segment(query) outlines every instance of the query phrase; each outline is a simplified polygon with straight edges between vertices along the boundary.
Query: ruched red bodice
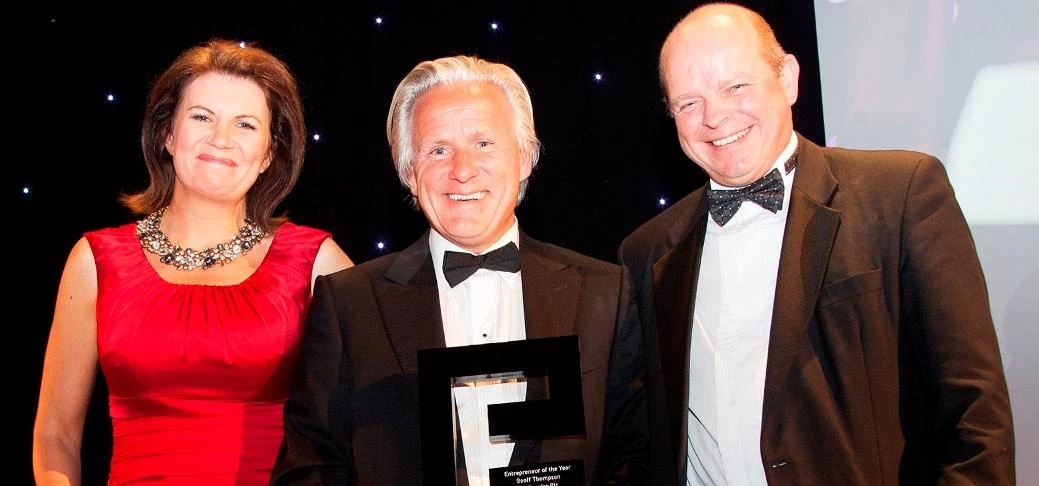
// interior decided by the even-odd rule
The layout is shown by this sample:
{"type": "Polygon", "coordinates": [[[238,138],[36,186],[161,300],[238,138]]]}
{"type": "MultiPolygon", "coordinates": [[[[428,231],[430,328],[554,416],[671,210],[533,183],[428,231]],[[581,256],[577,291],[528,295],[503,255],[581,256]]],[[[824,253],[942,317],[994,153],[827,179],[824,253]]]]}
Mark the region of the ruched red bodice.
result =
{"type": "Polygon", "coordinates": [[[241,284],[224,286],[172,284],[162,279],[145,257],[132,224],[86,233],[97,265],[97,340],[100,364],[109,389],[109,403],[113,429],[113,449],[109,485],[157,482],[166,485],[266,485],[283,435],[282,405],[287,398],[292,371],[297,361],[303,319],[310,294],[310,281],[317,250],[329,233],[285,222],[276,230],[269,251],[256,271],[241,284]]]}

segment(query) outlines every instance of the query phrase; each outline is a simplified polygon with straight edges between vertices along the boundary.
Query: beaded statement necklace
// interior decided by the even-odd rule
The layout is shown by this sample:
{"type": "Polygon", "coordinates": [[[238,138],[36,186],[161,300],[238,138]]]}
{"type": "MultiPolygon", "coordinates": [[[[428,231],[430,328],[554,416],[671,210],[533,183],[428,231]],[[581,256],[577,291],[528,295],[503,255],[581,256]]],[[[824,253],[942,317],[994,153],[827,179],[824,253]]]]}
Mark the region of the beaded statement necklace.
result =
{"type": "Polygon", "coordinates": [[[257,246],[266,233],[247,218],[244,224],[230,241],[200,251],[171,244],[168,238],[159,228],[161,218],[168,208],[167,206],[151,214],[136,223],[136,233],[143,248],[147,251],[160,256],[161,263],[173,266],[179,270],[208,269],[218,264],[223,265],[230,263],[257,246]]]}

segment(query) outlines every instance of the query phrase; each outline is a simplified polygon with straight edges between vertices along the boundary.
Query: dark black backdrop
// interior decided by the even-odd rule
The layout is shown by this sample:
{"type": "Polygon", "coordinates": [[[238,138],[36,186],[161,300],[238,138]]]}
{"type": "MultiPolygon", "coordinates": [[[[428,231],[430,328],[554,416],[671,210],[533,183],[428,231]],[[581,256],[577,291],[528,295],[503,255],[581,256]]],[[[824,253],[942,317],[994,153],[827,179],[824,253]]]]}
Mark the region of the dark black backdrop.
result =
{"type": "MultiPolygon", "coordinates": [[[[4,83],[8,91],[4,192],[11,217],[6,242],[9,349],[15,350],[6,367],[16,379],[6,389],[15,407],[11,484],[31,484],[30,443],[43,357],[59,277],[68,251],[85,230],[129,222],[132,217],[115,201],[120,192],[139,190],[146,181],[138,140],[145,93],[152,79],[183,49],[213,36],[252,41],[282,57],[297,74],[302,90],[309,133],[320,133],[320,141],[310,141],[301,181],[284,207],[295,222],[326,228],[354,260],[361,263],[380,254],[375,242],[385,241],[390,251],[406,247],[426,230],[424,217],[410,206],[393,170],[383,129],[389,100],[400,77],[421,60],[456,54],[472,54],[511,65],[527,83],[533,98],[536,128],[545,150],[517,215],[530,235],[612,262],[621,238],[661,209],[660,197],[669,204],[705,181],[702,172],[683,156],[663,106],[655,70],[659,46],[674,23],[700,2],[507,1],[411,2],[146,1],[126,8],[102,2],[72,5],[38,1],[22,13],[4,14],[4,83]]],[[[781,43],[801,61],[800,99],[795,106],[795,128],[819,144],[824,140],[813,9],[811,0],[744,1],[773,23],[781,43]]],[[[101,377],[88,417],[83,447],[84,484],[104,484],[111,445],[104,386],[101,377]]]]}

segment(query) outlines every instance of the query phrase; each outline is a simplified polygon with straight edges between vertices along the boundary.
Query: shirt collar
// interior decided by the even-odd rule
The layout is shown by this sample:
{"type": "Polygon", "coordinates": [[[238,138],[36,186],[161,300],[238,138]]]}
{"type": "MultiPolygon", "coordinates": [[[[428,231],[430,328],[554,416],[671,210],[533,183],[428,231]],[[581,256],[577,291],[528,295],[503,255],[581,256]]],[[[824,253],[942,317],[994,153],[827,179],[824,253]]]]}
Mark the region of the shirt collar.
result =
{"type": "MultiPolygon", "coordinates": [[[[435,271],[438,281],[442,281],[446,282],[443,272],[444,251],[452,251],[472,253],[453,243],[433,229],[429,233],[429,245],[435,271]]],[[[486,253],[506,245],[510,242],[515,243],[519,248],[519,241],[518,218],[514,217],[513,223],[503,236],[480,254],[486,253]]]]}

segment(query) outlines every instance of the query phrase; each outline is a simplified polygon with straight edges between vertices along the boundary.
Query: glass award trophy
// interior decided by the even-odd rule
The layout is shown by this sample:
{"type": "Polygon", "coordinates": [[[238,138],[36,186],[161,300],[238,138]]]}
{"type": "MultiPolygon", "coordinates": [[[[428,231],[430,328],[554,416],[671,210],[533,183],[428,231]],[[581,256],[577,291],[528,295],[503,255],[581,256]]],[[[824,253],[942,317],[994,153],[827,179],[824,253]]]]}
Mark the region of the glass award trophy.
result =
{"type": "Polygon", "coordinates": [[[452,389],[461,386],[479,387],[507,383],[525,383],[526,400],[487,405],[487,418],[491,443],[515,443],[512,464],[507,467],[490,468],[490,486],[583,486],[587,484],[585,467],[579,451],[575,451],[575,457],[545,461],[538,454],[542,442],[562,439],[583,438],[586,434],[582,386],[579,341],[576,335],[446,348],[426,349],[418,351],[418,373],[423,475],[425,485],[458,485],[458,478],[466,475],[457,410],[452,389]]]}

